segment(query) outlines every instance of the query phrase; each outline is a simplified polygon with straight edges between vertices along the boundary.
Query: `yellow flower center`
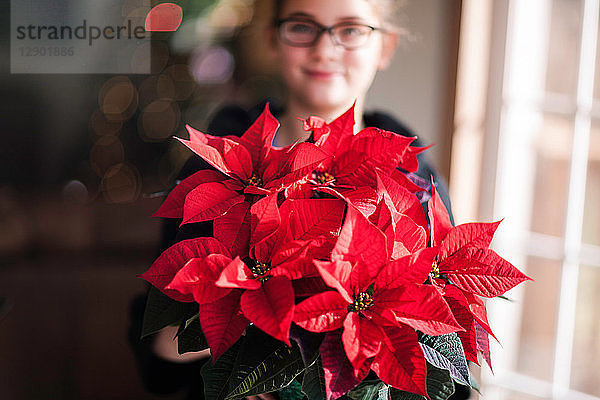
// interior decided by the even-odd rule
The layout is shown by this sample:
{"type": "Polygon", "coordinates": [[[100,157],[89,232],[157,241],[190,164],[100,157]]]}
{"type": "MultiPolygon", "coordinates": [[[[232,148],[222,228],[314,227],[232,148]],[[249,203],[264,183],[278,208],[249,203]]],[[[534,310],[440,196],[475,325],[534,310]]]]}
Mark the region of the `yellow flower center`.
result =
{"type": "Polygon", "coordinates": [[[250,269],[253,275],[253,278],[257,280],[262,283],[263,283],[268,280],[271,276],[270,275],[271,266],[267,264],[258,262],[253,266],[250,269]]]}
{"type": "Polygon", "coordinates": [[[354,298],[354,302],[348,306],[348,310],[352,312],[358,312],[363,311],[373,305],[373,298],[371,294],[364,292],[359,292],[354,298]]]}
{"type": "Polygon", "coordinates": [[[440,277],[440,272],[439,267],[436,261],[433,261],[431,273],[432,278],[435,279],[439,279],[440,277]]]}
{"type": "Polygon", "coordinates": [[[262,186],[263,183],[261,178],[255,174],[253,174],[251,178],[247,181],[247,185],[250,186],[262,186]]]}
{"type": "Polygon", "coordinates": [[[330,183],[334,181],[335,177],[326,171],[313,171],[312,176],[313,180],[322,185],[330,183]]]}

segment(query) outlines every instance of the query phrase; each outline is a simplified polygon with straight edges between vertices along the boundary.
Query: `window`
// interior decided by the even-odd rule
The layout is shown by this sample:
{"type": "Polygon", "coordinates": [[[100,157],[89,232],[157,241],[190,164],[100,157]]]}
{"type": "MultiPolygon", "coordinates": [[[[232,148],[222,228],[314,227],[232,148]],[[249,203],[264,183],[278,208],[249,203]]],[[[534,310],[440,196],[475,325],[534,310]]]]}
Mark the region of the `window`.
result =
{"type": "MultiPolygon", "coordinates": [[[[489,83],[484,89],[487,108],[481,124],[472,124],[481,134],[471,136],[479,139],[482,158],[470,167],[459,163],[457,154],[453,155],[451,186],[464,187],[460,172],[475,167],[482,170],[477,189],[478,209],[470,213],[480,220],[504,219],[493,245],[502,255],[535,279],[508,293],[513,302],[495,299],[487,303],[492,325],[503,345],[493,347],[494,376],[482,368],[483,393],[486,399],[600,399],[600,214],[600,71],[599,0],[464,0],[463,17],[485,2],[491,23],[480,27],[489,38],[485,51],[475,52],[477,58],[485,57],[489,83]]],[[[466,124],[459,116],[468,114],[468,109],[457,110],[453,149],[465,152],[465,140],[460,140],[466,124]]],[[[473,95],[473,91],[461,93],[460,72],[474,63],[461,53],[459,64],[458,105],[461,97],[473,95]]]]}

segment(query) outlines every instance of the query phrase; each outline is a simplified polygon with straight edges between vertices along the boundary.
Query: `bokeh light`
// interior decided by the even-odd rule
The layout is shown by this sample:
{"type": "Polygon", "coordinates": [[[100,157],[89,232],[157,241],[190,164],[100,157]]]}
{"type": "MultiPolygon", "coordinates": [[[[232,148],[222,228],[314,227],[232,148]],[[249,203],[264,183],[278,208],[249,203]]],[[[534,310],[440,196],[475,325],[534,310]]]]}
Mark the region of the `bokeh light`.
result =
{"type": "Polygon", "coordinates": [[[156,5],[150,10],[145,19],[145,27],[146,31],[169,32],[176,31],[182,22],[183,11],[180,5],[172,3],[164,2],[156,5]]]}
{"type": "Polygon", "coordinates": [[[164,70],[168,63],[169,62],[171,53],[167,44],[163,41],[157,40],[152,41],[151,56],[151,69],[152,73],[159,73],[164,70]]]}
{"type": "Polygon", "coordinates": [[[212,47],[207,49],[198,49],[191,55],[190,64],[191,71],[194,78],[199,84],[219,84],[226,83],[232,76],[234,68],[234,60],[232,54],[226,49],[222,47],[212,47]]]}
{"type": "Polygon", "coordinates": [[[168,67],[164,73],[170,77],[175,89],[174,98],[178,101],[182,101],[188,99],[194,92],[196,85],[190,73],[189,66],[186,64],[176,64],[168,67]]]}
{"type": "Polygon", "coordinates": [[[122,76],[117,76],[108,80],[102,87],[99,93],[98,99],[99,107],[109,121],[125,121],[131,117],[137,108],[138,95],[136,89],[128,77],[122,76]]]}
{"type": "Polygon", "coordinates": [[[122,125],[122,121],[110,121],[103,112],[97,109],[92,114],[89,120],[89,129],[93,136],[99,137],[100,136],[114,136],[118,135],[122,125]]]}
{"type": "Polygon", "coordinates": [[[176,91],[174,83],[169,74],[161,74],[159,75],[152,75],[147,78],[140,84],[138,89],[139,95],[139,106],[143,109],[149,105],[149,104],[158,99],[166,99],[170,100],[175,98],[176,91]]]}
{"type": "Polygon", "coordinates": [[[164,99],[160,99],[151,103],[144,108],[138,120],[138,127],[141,138],[145,141],[153,142],[158,141],[162,141],[170,137],[178,129],[181,114],[177,103],[164,99]]]}
{"type": "Polygon", "coordinates": [[[122,163],[113,166],[107,170],[102,179],[101,187],[104,198],[111,203],[131,203],[138,199],[141,191],[141,176],[138,170],[133,166],[122,163]]]}
{"type": "Polygon", "coordinates": [[[63,202],[70,205],[78,205],[85,204],[88,200],[89,195],[87,187],[79,180],[71,180],[63,187],[62,194],[63,202]]]}
{"type": "Polygon", "coordinates": [[[252,5],[250,2],[242,0],[222,0],[213,9],[208,18],[209,23],[212,27],[221,31],[229,31],[245,25],[253,18],[252,5]]]}
{"type": "Polygon", "coordinates": [[[178,54],[188,54],[200,44],[210,43],[212,41],[213,31],[204,17],[194,18],[184,20],[177,31],[170,34],[170,38],[169,45],[173,53],[178,54]]]}
{"type": "Polygon", "coordinates": [[[124,148],[118,137],[112,136],[103,136],[96,141],[90,152],[90,164],[98,176],[102,177],[111,166],[124,162],[124,148]]]}

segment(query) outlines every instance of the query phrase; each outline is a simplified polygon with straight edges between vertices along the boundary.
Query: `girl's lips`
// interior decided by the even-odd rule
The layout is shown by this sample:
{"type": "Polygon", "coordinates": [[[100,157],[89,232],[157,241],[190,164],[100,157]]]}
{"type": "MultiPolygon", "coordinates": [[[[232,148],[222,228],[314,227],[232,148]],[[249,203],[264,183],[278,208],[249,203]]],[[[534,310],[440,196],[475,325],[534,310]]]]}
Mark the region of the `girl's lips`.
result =
{"type": "Polygon", "coordinates": [[[325,79],[323,80],[331,79],[339,75],[339,73],[335,71],[319,70],[305,70],[305,73],[312,78],[319,79],[325,79]]]}

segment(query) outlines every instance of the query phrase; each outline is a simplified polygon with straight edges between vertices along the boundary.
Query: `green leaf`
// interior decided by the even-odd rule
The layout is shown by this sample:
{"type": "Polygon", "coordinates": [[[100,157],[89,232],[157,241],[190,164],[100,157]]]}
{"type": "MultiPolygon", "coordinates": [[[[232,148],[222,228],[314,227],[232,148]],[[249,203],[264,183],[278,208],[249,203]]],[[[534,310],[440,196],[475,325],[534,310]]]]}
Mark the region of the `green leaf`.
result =
{"type": "Polygon", "coordinates": [[[302,392],[302,386],[295,378],[289,385],[285,387],[278,391],[278,395],[280,400],[301,400],[305,398],[304,394],[302,392]]]}
{"type": "Polygon", "coordinates": [[[243,336],[224,353],[219,358],[216,362],[212,363],[212,357],[210,362],[205,363],[200,372],[204,383],[204,391],[206,399],[217,400],[222,400],[226,397],[235,366],[237,357],[245,337],[243,336]]]}
{"type": "Polygon", "coordinates": [[[390,397],[389,391],[390,387],[389,385],[385,385],[384,387],[379,390],[373,400],[389,400],[389,395],[390,397]]]}
{"type": "Polygon", "coordinates": [[[434,336],[419,334],[419,341],[427,362],[438,368],[444,369],[450,371],[451,378],[464,385],[469,385],[469,372],[462,345],[460,339],[456,333],[446,334],[448,335],[434,336]]]}
{"type": "Polygon", "coordinates": [[[230,390],[225,399],[242,399],[248,396],[276,391],[290,384],[292,380],[304,370],[304,365],[300,351],[296,343],[292,341],[292,348],[266,334],[257,328],[250,327],[247,331],[235,364],[234,372],[230,384],[230,390]]]}
{"type": "MultiPolygon", "coordinates": [[[[428,363],[427,366],[427,379],[426,383],[427,387],[427,394],[431,400],[446,400],[455,392],[454,383],[447,370],[437,368],[428,363]]],[[[426,400],[426,397],[400,390],[390,387],[390,400],[426,400]]]]}
{"type": "Polygon", "coordinates": [[[180,330],[177,335],[178,341],[178,353],[181,354],[188,352],[199,351],[209,348],[208,343],[204,335],[197,314],[195,316],[182,322],[180,326],[180,330]]]}
{"type": "Polygon", "coordinates": [[[454,383],[448,370],[440,369],[428,364],[427,367],[427,392],[431,400],[446,400],[454,393],[455,389],[454,383]]]}
{"type": "Polygon", "coordinates": [[[324,373],[320,357],[318,357],[315,362],[308,366],[305,371],[302,383],[302,390],[306,395],[309,400],[321,400],[326,398],[325,380],[324,373]]]}
{"type": "Polygon", "coordinates": [[[194,315],[187,319],[185,319],[181,322],[177,333],[176,336],[178,336],[186,329],[195,321],[199,321],[199,315],[200,314],[196,313],[194,315]]]}
{"type": "Polygon", "coordinates": [[[180,324],[182,320],[187,319],[198,313],[198,305],[195,303],[185,303],[176,301],[167,296],[156,288],[152,286],[148,293],[142,327],[141,339],[156,332],[167,326],[180,324]]]}
{"type": "Polygon", "coordinates": [[[389,386],[381,381],[366,381],[368,382],[363,382],[353,389],[346,394],[347,397],[352,400],[387,400],[389,396],[389,386]]]}

